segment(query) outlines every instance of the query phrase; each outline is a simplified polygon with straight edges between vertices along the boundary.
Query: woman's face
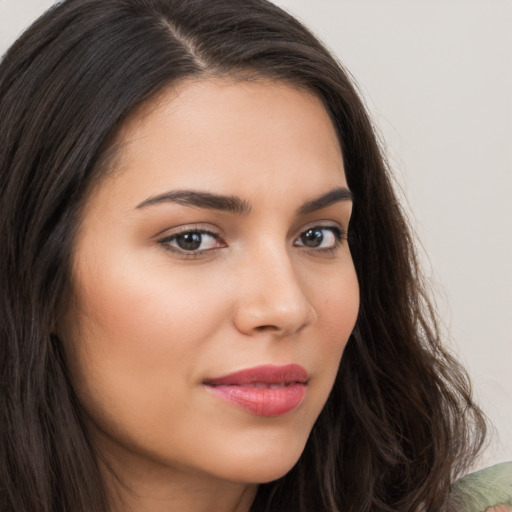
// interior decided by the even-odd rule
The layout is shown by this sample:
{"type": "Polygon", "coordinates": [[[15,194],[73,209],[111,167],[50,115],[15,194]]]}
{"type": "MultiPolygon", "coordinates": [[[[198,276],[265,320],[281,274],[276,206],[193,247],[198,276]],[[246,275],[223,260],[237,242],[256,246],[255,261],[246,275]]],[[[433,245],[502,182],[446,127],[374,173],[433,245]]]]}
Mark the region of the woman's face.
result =
{"type": "Polygon", "coordinates": [[[268,82],[250,83],[214,79],[182,84],[167,91],[126,122],[118,137],[119,153],[114,169],[90,194],[76,240],[73,263],[74,297],[59,326],[75,388],[93,441],[117,469],[149,471],[160,469],[234,482],[266,482],[280,477],[294,465],[331,390],[345,345],[354,326],[358,310],[358,285],[346,236],[352,205],[347,187],[340,148],[332,123],[320,101],[310,94],[279,83],[268,82]]]}

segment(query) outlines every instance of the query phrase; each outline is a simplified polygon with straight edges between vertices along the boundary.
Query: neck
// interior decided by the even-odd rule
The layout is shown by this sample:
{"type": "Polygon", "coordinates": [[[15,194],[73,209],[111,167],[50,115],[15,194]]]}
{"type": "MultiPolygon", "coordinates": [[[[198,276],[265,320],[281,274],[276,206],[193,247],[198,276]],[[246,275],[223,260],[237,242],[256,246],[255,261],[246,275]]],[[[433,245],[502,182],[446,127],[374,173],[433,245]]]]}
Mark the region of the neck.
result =
{"type": "Polygon", "coordinates": [[[226,481],[207,474],[189,471],[185,468],[176,469],[156,462],[150,462],[134,454],[130,458],[125,455],[122,459],[108,457],[108,463],[103,463],[101,468],[108,490],[111,512],[249,512],[252,503],[257,491],[257,484],[226,481]]]}
{"type": "Polygon", "coordinates": [[[117,485],[115,492],[111,492],[111,512],[249,512],[257,488],[247,486],[229,489],[218,486],[194,485],[173,482],[173,484],[158,488],[154,485],[143,485],[135,486],[131,484],[129,488],[125,483],[117,485]]]}

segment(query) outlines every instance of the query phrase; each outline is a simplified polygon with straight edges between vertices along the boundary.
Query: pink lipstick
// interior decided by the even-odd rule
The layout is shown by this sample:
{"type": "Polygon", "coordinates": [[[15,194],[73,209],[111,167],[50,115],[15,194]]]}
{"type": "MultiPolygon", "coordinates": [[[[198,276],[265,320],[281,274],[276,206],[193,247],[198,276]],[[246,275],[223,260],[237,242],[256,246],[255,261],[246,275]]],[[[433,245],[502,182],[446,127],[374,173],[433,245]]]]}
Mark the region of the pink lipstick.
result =
{"type": "Polygon", "coordinates": [[[206,380],[204,383],[207,389],[217,396],[254,414],[261,416],[273,417],[282,415],[295,409],[301,404],[305,396],[308,378],[306,370],[301,366],[293,364],[283,366],[265,365],[238,371],[222,377],[206,380]]]}

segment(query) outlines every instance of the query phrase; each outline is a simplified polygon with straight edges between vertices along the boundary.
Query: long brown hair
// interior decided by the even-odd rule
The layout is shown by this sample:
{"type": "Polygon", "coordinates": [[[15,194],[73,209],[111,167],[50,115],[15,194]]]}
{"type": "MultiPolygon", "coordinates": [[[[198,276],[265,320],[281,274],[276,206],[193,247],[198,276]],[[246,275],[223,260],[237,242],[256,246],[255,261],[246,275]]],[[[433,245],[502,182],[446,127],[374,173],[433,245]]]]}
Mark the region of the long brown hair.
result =
{"type": "Polygon", "coordinates": [[[227,75],[243,80],[261,76],[307,89],[322,100],[338,131],[349,186],[354,196],[351,249],[360,285],[361,305],[356,326],[345,351],[334,388],[297,465],[279,480],[260,486],[252,512],[338,512],[442,510],[453,479],[467,467],[483,443],[485,428],[483,416],[473,403],[467,374],[442,346],[434,312],[424,290],[410,232],[399,205],[367,113],[345,71],[313,35],[291,16],[265,0],[66,0],[48,11],[9,49],[0,66],[0,350],[0,454],[0,509],[7,512],[107,512],[107,496],[70,381],[59,340],[51,334],[53,322],[70,289],[70,258],[79,212],[87,190],[108,168],[109,140],[128,114],[171,83],[193,76],[227,75]]]}

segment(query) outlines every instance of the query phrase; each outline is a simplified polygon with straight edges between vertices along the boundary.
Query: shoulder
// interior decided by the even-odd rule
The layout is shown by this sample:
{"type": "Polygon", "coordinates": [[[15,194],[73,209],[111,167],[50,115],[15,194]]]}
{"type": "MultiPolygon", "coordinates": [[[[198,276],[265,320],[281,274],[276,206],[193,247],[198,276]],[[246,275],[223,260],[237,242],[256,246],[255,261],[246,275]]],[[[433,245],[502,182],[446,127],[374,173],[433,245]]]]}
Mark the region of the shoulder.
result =
{"type": "Polygon", "coordinates": [[[467,475],[463,478],[457,481],[453,486],[450,494],[449,507],[449,512],[483,512],[489,509],[492,511],[494,506],[496,512],[512,511],[512,490],[512,462],[505,462],[467,475]],[[498,505],[507,505],[510,507],[498,508],[498,505]]]}

